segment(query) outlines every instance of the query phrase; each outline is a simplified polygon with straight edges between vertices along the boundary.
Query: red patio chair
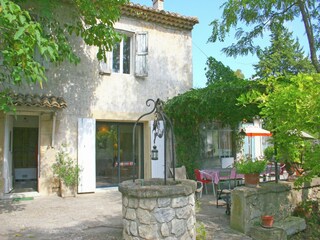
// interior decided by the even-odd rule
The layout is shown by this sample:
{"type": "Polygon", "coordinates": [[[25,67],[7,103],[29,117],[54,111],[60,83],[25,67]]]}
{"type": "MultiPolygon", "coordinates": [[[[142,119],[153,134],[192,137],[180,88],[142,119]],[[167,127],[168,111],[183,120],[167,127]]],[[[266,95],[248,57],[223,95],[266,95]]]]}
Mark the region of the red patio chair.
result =
{"type": "Polygon", "coordinates": [[[199,169],[195,169],[194,171],[196,179],[198,182],[203,182],[201,183],[205,186],[206,194],[208,193],[207,190],[207,185],[208,183],[212,183],[212,180],[203,178],[199,169]]]}

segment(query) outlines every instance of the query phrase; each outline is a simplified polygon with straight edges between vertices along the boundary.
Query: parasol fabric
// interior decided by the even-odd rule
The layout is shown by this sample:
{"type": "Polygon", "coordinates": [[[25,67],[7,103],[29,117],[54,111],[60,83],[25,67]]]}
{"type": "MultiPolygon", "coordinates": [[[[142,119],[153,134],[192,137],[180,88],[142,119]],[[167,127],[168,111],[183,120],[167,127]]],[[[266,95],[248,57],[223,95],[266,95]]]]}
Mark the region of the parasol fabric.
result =
{"type": "Polygon", "coordinates": [[[311,139],[316,139],[315,137],[306,132],[302,131],[298,132],[298,130],[293,130],[289,131],[289,134],[292,135],[297,135],[301,137],[303,139],[308,139],[306,140],[311,139]]]}
{"type": "Polygon", "coordinates": [[[246,136],[252,137],[259,136],[272,136],[272,133],[270,131],[260,128],[256,126],[248,126],[244,128],[244,133],[245,131],[246,136]]]}
{"type": "Polygon", "coordinates": [[[301,131],[301,137],[305,139],[316,139],[316,138],[309,134],[303,131],[301,131]]]}

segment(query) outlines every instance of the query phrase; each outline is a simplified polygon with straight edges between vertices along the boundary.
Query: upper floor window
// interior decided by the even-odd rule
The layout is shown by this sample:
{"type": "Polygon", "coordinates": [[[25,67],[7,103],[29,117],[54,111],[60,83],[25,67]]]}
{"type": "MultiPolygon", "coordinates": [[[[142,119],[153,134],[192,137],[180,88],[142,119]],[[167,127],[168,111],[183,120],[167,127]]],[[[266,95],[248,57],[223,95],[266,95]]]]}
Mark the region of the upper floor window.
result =
{"type": "Polygon", "coordinates": [[[130,70],[131,48],[131,37],[127,36],[125,36],[122,40],[122,41],[116,44],[113,49],[112,54],[112,72],[128,74],[130,74],[130,70]]]}
{"type": "Polygon", "coordinates": [[[100,62],[100,74],[111,74],[113,71],[114,73],[131,74],[132,72],[132,67],[134,67],[134,72],[135,76],[140,77],[148,77],[147,55],[148,56],[148,36],[146,32],[141,32],[134,35],[125,35],[121,41],[114,46],[112,52],[108,52],[107,56],[107,62],[100,62]]]}

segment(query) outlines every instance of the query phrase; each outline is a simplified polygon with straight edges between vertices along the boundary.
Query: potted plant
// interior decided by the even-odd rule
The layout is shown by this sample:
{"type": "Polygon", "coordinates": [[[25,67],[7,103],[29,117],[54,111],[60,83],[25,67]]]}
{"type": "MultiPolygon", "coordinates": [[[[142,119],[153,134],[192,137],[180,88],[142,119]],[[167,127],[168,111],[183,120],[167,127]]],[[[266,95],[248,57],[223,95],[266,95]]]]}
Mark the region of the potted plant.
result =
{"type": "Polygon", "coordinates": [[[261,218],[261,223],[262,227],[268,228],[272,228],[274,220],[274,216],[272,215],[262,215],[261,218]]]}
{"type": "Polygon", "coordinates": [[[259,184],[259,180],[260,174],[261,173],[266,169],[267,161],[263,160],[257,160],[253,161],[252,159],[243,159],[241,160],[236,162],[235,165],[237,173],[239,173],[244,174],[245,184],[246,186],[253,187],[258,185],[259,184]]]}
{"type": "Polygon", "coordinates": [[[76,196],[76,188],[78,184],[79,178],[80,169],[76,163],[74,162],[66,151],[66,145],[62,145],[60,149],[56,155],[56,161],[53,165],[52,167],[54,175],[59,179],[60,185],[60,197],[76,196]]]}

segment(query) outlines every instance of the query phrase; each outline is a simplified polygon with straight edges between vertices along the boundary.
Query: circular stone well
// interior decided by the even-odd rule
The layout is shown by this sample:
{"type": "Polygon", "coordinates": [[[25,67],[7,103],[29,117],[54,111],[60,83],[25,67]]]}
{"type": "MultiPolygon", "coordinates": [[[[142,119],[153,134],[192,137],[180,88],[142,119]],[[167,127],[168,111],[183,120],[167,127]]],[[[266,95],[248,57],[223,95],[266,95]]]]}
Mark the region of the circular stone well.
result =
{"type": "Polygon", "coordinates": [[[195,198],[196,182],[192,180],[180,180],[174,181],[168,178],[164,186],[164,179],[152,179],[148,180],[138,179],[133,182],[132,180],[122,182],[119,186],[119,190],[122,194],[123,235],[123,239],[127,240],[150,239],[196,239],[196,234],[195,225],[196,221],[195,214],[195,198]]]}

